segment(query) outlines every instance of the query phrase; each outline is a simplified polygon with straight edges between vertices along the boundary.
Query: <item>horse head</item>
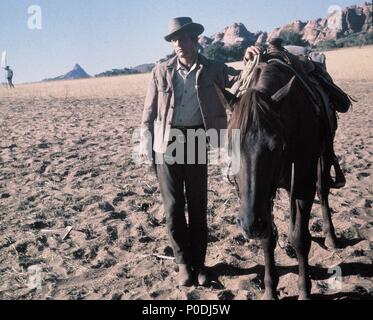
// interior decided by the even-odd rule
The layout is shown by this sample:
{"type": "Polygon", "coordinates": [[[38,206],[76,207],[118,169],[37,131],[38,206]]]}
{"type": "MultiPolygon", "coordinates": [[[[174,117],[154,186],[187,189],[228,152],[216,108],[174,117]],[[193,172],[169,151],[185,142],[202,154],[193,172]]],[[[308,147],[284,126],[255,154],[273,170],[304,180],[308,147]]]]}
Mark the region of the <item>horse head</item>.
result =
{"type": "Polygon", "coordinates": [[[254,89],[249,89],[236,106],[230,124],[230,129],[238,129],[241,131],[240,148],[241,152],[239,158],[235,160],[240,162],[239,169],[236,178],[240,196],[240,207],[238,219],[238,223],[242,228],[245,236],[251,239],[258,239],[267,238],[272,230],[272,215],[273,199],[276,193],[283,163],[284,149],[285,146],[282,127],[279,114],[268,99],[264,93],[254,89]]]}

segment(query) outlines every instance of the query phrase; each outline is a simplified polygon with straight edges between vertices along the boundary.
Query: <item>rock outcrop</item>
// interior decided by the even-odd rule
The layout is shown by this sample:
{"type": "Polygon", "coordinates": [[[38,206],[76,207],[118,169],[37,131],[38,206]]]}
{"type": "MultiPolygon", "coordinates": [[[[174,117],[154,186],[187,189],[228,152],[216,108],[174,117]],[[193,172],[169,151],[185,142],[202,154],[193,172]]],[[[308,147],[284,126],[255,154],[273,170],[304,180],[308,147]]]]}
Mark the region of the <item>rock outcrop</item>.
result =
{"type": "Polygon", "coordinates": [[[226,28],[224,32],[224,36],[222,40],[225,46],[242,45],[246,46],[251,45],[252,45],[256,42],[256,38],[254,34],[248,31],[244,25],[244,24],[240,23],[236,23],[226,28]]]}
{"type": "Polygon", "coordinates": [[[224,32],[219,32],[210,37],[203,36],[200,40],[200,45],[205,48],[214,43],[221,43],[226,47],[237,45],[249,46],[255,44],[262,44],[271,39],[279,37],[282,33],[287,32],[298,33],[304,41],[312,45],[316,45],[322,41],[335,40],[354,34],[359,33],[373,32],[372,21],[372,4],[367,2],[360,6],[354,5],[344,9],[336,10],[330,14],[325,18],[320,18],[305,22],[297,20],[281,27],[274,29],[271,33],[261,32],[253,33],[247,30],[243,23],[237,23],[225,28],[224,32]]]}
{"type": "MultiPolygon", "coordinates": [[[[257,37],[256,35],[248,31],[244,24],[240,23],[235,23],[230,26],[226,27],[224,31],[216,33],[212,37],[212,43],[216,43],[218,42],[222,43],[226,47],[228,47],[236,45],[240,45],[247,46],[255,44],[257,37]]],[[[202,41],[202,42],[206,41],[206,37],[202,41]]]]}
{"type": "Polygon", "coordinates": [[[203,36],[199,38],[199,43],[203,49],[204,48],[205,48],[212,44],[214,40],[211,38],[204,36],[203,36]]]}
{"type": "Polygon", "coordinates": [[[268,39],[279,37],[282,32],[290,32],[299,33],[302,37],[302,39],[313,45],[323,41],[332,40],[336,40],[352,34],[364,32],[373,32],[372,21],[372,4],[367,2],[361,6],[356,6],[356,5],[348,7],[343,10],[336,10],[327,17],[323,19],[318,19],[306,22],[296,21],[276,29],[271,32],[268,39]]]}

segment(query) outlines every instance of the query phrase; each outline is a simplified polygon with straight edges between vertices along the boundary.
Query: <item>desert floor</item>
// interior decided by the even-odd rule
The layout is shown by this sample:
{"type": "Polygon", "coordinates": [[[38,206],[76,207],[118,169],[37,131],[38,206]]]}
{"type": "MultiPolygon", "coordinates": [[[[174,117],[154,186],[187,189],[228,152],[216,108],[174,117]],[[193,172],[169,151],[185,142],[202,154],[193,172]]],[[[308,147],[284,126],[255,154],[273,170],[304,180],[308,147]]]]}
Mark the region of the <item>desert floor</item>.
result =
{"type": "MultiPolygon", "coordinates": [[[[238,201],[234,189],[223,178],[218,167],[210,167],[208,218],[210,234],[207,261],[216,282],[209,288],[196,287],[181,288],[176,285],[176,266],[173,260],[153,256],[157,254],[168,257],[172,255],[167,239],[164,217],[156,178],[148,168],[138,165],[132,160],[134,131],[139,125],[149,75],[25,85],[20,85],[13,91],[0,88],[0,299],[222,299],[235,299],[242,300],[259,299],[263,293],[263,254],[257,242],[246,242],[235,223],[238,201]],[[63,231],[66,226],[72,226],[73,230],[64,241],[59,233],[44,233],[44,229],[63,231]],[[41,279],[40,287],[34,288],[37,279],[41,279]]],[[[343,245],[342,249],[334,251],[327,250],[323,243],[321,211],[316,199],[310,225],[313,241],[310,256],[314,299],[348,299],[373,298],[372,242],[373,238],[373,189],[372,172],[373,132],[372,128],[373,47],[334,51],[328,53],[328,66],[337,83],[350,94],[359,100],[348,114],[340,115],[339,128],[336,139],[336,151],[339,156],[348,181],[346,188],[332,192],[330,198],[336,232],[343,245]],[[335,287],[330,278],[339,269],[342,277],[340,285],[335,287]]],[[[290,251],[277,246],[276,259],[280,275],[279,294],[281,299],[297,299],[297,260],[292,258],[290,251]]],[[[275,207],[275,215],[281,241],[285,239],[288,223],[288,198],[280,191],[275,207]]]]}

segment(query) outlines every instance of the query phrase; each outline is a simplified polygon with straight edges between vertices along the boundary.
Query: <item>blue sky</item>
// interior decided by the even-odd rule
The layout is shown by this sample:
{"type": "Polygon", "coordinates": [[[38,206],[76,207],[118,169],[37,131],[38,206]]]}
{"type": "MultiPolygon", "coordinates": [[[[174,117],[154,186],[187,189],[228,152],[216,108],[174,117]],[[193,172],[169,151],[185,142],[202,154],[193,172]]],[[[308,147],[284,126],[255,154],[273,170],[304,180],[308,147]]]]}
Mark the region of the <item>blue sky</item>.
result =
{"type": "Polygon", "coordinates": [[[327,16],[329,6],[336,5],[343,7],[364,2],[356,0],[315,0],[311,1],[289,0],[263,0],[259,1],[249,0],[0,0],[0,51],[8,50],[8,63],[15,70],[15,83],[36,81],[63,74],[72,69],[75,63],[79,63],[91,75],[115,68],[122,68],[155,61],[171,52],[170,45],[162,39],[167,32],[168,19],[177,16],[191,16],[194,20],[203,24],[206,28],[205,35],[209,36],[235,22],[243,22],[250,31],[255,32],[259,30],[270,31],[274,28],[298,19],[309,20],[327,16]],[[32,5],[39,5],[42,11],[42,30],[30,30],[27,23],[29,18],[28,9],[32,5]]]}

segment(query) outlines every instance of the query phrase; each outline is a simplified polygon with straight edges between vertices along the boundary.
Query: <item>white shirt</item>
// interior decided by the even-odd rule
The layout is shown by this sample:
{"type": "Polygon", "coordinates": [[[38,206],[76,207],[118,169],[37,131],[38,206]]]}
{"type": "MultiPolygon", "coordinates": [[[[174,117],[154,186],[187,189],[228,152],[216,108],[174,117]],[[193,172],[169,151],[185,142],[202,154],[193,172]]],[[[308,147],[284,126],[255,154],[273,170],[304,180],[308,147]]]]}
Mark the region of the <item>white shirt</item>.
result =
{"type": "Polygon", "coordinates": [[[174,81],[175,103],[175,107],[173,121],[173,126],[196,126],[203,125],[203,120],[200,106],[197,93],[196,80],[197,82],[197,69],[198,63],[196,62],[188,72],[187,67],[183,66],[177,59],[177,69],[175,75],[174,81]]]}

